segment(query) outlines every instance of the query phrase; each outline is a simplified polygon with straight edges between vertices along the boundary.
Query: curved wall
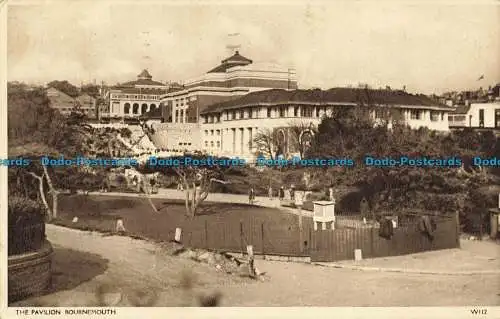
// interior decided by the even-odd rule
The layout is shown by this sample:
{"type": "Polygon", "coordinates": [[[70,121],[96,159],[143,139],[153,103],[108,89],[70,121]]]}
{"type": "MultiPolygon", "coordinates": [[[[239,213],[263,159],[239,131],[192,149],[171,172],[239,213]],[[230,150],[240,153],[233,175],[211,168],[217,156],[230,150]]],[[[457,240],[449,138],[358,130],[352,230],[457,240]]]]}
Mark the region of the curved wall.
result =
{"type": "Polygon", "coordinates": [[[49,241],[46,240],[39,251],[32,252],[8,257],[8,296],[9,302],[11,302],[26,298],[30,296],[40,294],[44,292],[50,287],[51,281],[51,268],[53,249],[49,241]]]}

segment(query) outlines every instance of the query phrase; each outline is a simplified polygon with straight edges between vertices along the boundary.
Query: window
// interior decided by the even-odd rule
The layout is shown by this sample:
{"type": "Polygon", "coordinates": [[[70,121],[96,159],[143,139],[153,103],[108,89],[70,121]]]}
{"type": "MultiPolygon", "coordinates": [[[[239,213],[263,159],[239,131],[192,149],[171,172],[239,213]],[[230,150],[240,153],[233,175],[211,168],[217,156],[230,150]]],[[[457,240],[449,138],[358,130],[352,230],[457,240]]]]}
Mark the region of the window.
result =
{"type": "Polygon", "coordinates": [[[208,141],[205,141],[205,147],[208,147],[208,141]]]}
{"type": "Polygon", "coordinates": [[[216,130],[216,135],[219,136],[220,136],[220,130],[216,130]]]}
{"type": "Polygon", "coordinates": [[[320,108],[318,107],[316,107],[316,117],[320,117],[320,108]]]}
{"type": "Polygon", "coordinates": [[[203,119],[205,124],[208,123],[208,116],[203,116],[203,119]]]}
{"type": "Polygon", "coordinates": [[[386,114],[385,110],[375,110],[375,118],[378,119],[384,119],[386,116],[386,114]]]}
{"type": "Polygon", "coordinates": [[[410,118],[413,120],[420,120],[422,116],[422,112],[419,110],[411,110],[410,113],[410,118]]]}
{"type": "Polygon", "coordinates": [[[211,132],[211,136],[215,135],[214,134],[214,130],[209,131],[211,132]]]}
{"type": "Polygon", "coordinates": [[[221,116],[219,113],[216,118],[217,122],[217,123],[221,121],[221,116]]]}
{"type": "Polygon", "coordinates": [[[439,121],[440,115],[440,113],[438,112],[431,112],[431,121],[435,122],[438,121],[439,121]]]}
{"type": "Polygon", "coordinates": [[[217,141],[217,147],[220,148],[220,141],[217,141]]]}
{"type": "Polygon", "coordinates": [[[285,106],[281,106],[279,110],[279,116],[282,117],[286,117],[286,108],[285,106]]]}
{"type": "Polygon", "coordinates": [[[233,110],[232,113],[232,120],[236,120],[236,110],[233,110]]]}
{"type": "Polygon", "coordinates": [[[304,106],[300,108],[300,111],[301,117],[312,117],[313,111],[311,108],[304,106]]]}
{"type": "Polygon", "coordinates": [[[240,110],[240,119],[244,119],[245,118],[245,114],[244,110],[240,110]]]}
{"type": "Polygon", "coordinates": [[[214,142],[212,140],[210,143],[211,148],[212,147],[214,147],[214,142]]]}
{"type": "Polygon", "coordinates": [[[270,118],[272,117],[272,109],[273,108],[269,107],[267,109],[267,117],[270,118]]]}
{"type": "Polygon", "coordinates": [[[203,131],[205,132],[205,136],[208,136],[208,130],[203,131]]]}
{"type": "Polygon", "coordinates": [[[484,109],[480,109],[479,112],[479,125],[480,127],[484,127],[484,109]]]}
{"type": "Polygon", "coordinates": [[[441,121],[444,121],[444,117],[445,113],[443,112],[441,112],[441,121]]]}
{"type": "Polygon", "coordinates": [[[299,115],[299,107],[294,107],[294,117],[298,117],[299,115]]]}
{"type": "Polygon", "coordinates": [[[252,108],[248,108],[248,118],[252,118],[253,116],[253,112],[252,108]]]}

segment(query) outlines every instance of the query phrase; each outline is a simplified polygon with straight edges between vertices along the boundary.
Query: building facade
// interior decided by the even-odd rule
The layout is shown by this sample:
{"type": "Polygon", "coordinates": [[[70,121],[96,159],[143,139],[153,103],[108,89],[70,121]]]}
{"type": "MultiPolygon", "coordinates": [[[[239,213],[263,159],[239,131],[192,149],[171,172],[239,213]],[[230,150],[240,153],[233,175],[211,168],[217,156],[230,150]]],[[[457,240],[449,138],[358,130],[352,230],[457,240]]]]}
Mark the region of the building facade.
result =
{"type": "Polygon", "coordinates": [[[46,92],[47,96],[50,102],[50,106],[58,110],[61,114],[65,115],[69,115],[74,109],[76,105],[75,99],[67,94],[57,89],[52,87],[47,87],[46,92]]]}
{"type": "Polygon", "coordinates": [[[96,99],[93,97],[85,93],[80,95],[76,97],[69,96],[69,95],[53,87],[46,88],[46,93],[49,99],[51,107],[57,109],[60,113],[64,115],[68,115],[72,112],[81,112],[89,118],[94,118],[96,115],[96,99]]]}
{"type": "Polygon", "coordinates": [[[277,89],[251,93],[237,99],[212,105],[201,112],[201,120],[200,127],[202,140],[201,145],[204,152],[219,156],[239,156],[251,160],[255,158],[257,151],[254,141],[260,132],[277,132],[277,139],[283,147],[284,154],[296,151],[290,148],[291,144],[289,131],[285,128],[296,127],[303,128],[305,132],[318,125],[323,117],[331,114],[335,108],[369,104],[380,110],[372,112],[375,120],[387,120],[391,123],[395,121],[406,124],[412,128],[426,127],[432,130],[448,132],[448,113],[454,109],[440,104],[422,95],[414,95],[401,91],[374,90],[345,88],[336,88],[328,90],[283,90],[277,89]]]}
{"type": "Polygon", "coordinates": [[[205,74],[197,78],[185,81],[183,87],[168,93],[162,97],[161,101],[164,105],[164,122],[171,123],[198,123],[200,113],[204,111],[209,105],[234,99],[255,91],[265,90],[274,88],[289,89],[297,89],[297,82],[295,76],[295,71],[292,69],[270,64],[254,64],[253,61],[241,55],[237,50],[235,54],[221,61],[221,64],[212,69],[205,74]]]}
{"type": "Polygon", "coordinates": [[[197,78],[186,81],[183,86],[177,86],[161,97],[162,107],[163,123],[154,125],[155,134],[152,139],[158,147],[169,150],[182,148],[191,151],[201,150],[202,144],[200,125],[200,115],[211,105],[236,99],[250,93],[276,88],[283,89],[297,89],[297,83],[295,73],[292,69],[270,64],[254,64],[253,61],[241,55],[237,50],[233,55],[221,61],[219,65],[197,78]]]}
{"type": "Polygon", "coordinates": [[[450,113],[449,118],[450,128],[461,128],[465,127],[474,128],[481,128],[500,129],[500,98],[496,101],[490,102],[471,103],[468,105],[458,106],[454,111],[450,113]]]}
{"type": "Polygon", "coordinates": [[[88,117],[91,118],[95,118],[97,114],[96,105],[96,99],[93,97],[85,93],[75,98],[76,108],[79,110],[88,117]]]}
{"type": "Polygon", "coordinates": [[[161,96],[168,92],[169,86],[160,82],[152,80],[152,77],[147,70],[143,70],[137,77],[137,80],[128,82],[109,88],[104,92],[103,96],[109,108],[100,114],[101,118],[121,119],[128,118],[137,118],[146,113],[161,107],[161,96]]]}

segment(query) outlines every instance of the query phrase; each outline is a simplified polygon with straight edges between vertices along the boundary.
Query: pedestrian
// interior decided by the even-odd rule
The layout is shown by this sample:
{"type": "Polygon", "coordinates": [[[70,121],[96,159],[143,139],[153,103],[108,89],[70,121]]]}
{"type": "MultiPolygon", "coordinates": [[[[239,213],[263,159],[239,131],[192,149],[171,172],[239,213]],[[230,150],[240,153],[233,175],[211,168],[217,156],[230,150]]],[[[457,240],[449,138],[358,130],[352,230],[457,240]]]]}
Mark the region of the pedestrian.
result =
{"type": "Polygon", "coordinates": [[[292,183],[290,190],[290,198],[293,202],[295,198],[295,187],[292,183]]]}
{"type": "Polygon", "coordinates": [[[284,199],[285,195],[285,191],[283,186],[281,186],[279,190],[279,199],[280,201],[284,199]]]}
{"type": "Polygon", "coordinates": [[[274,199],[273,198],[273,190],[271,186],[269,186],[268,191],[268,195],[270,200],[274,199]]]}
{"type": "Polygon", "coordinates": [[[332,187],[330,187],[329,190],[329,199],[330,201],[334,201],[334,191],[332,187]]]}
{"type": "Polygon", "coordinates": [[[249,191],[249,204],[253,204],[253,201],[255,197],[255,195],[253,187],[251,187],[249,191]]]}

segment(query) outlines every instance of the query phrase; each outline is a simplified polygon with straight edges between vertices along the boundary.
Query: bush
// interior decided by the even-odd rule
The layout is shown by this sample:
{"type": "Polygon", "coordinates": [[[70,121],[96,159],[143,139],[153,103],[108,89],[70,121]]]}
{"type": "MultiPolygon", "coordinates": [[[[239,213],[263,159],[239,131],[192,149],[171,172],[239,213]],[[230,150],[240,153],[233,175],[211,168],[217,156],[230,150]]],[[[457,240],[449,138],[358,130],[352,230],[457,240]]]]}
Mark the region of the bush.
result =
{"type": "Polygon", "coordinates": [[[22,197],[14,196],[10,196],[8,200],[8,256],[25,253],[40,249],[45,238],[44,210],[38,202],[22,197]]]}
{"type": "Polygon", "coordinates": [[[9,196],[8,201],[8,221],[10,226],[16,224],[16,221],[25,220],[34,220],[35,222],[45,215],[45,210],[39,202],[24,197],[16,196],[9,196]]]}

